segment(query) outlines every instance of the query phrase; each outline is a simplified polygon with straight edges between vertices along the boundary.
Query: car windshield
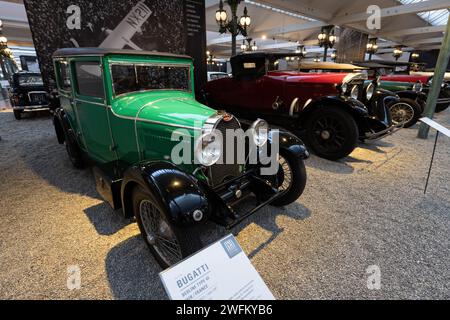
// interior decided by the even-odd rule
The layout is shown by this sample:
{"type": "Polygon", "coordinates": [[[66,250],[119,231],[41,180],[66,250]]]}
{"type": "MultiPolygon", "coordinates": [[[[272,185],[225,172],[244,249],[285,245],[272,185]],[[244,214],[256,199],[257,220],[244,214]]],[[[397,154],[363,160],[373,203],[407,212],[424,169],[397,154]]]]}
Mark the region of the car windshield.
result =
{"type": "Polygon", "coordinates": [[[190,67],[186,65],[180,66],[170,65],[142,64],[112,64],[111,69],[115,96],[132,92],[154,90],[173,90],[190,91],[190,67]]]}
{"type": "Polygon", "coordinates": [[[20,75],[18,81],[19,79],[19,85],[22,86],[41,86],[43,85],[43,81],[41,76],[39,75],[20,75]]]}

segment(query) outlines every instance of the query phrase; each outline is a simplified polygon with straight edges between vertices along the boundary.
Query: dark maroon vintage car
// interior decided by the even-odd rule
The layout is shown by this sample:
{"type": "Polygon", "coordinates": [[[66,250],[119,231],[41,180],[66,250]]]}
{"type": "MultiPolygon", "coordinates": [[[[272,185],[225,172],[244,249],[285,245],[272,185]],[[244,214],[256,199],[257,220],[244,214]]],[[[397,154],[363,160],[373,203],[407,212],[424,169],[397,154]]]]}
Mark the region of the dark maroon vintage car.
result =
{"type": "Polygon", "coordinates": [[[204,98],[209,106],[218,109],[226,109],[246,119],[263,118],[274,124],[283,126],[302,136],[313,152],[324,158],[335,160],[345,157],[353,151],[359,141],[378,139],[394,131],[387,105],[398,98],[377,93],[376,81],[368,86],[364,86],[367,75],[359,73],[327,73],[313,74],[294,71],[277,71],[277,60],[286,57],[286,54],[255,52],[257,53],[243,53],[231,58],[233,77],[212,81],[207,84],[204,91],[204,98]],[[369,101],[377,98],[374,109],[366,107],[362,101],[369,101]]]}

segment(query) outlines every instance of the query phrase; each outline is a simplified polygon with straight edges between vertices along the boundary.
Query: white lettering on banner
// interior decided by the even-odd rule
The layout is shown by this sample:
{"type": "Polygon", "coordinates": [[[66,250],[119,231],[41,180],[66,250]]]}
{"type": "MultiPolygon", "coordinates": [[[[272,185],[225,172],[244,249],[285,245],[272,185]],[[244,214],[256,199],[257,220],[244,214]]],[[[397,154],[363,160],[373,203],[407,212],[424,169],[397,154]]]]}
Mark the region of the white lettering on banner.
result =
{"type": "Polygon", "coordinates": [[[367,14],[371,15],[368,17],[366,25],[369,30],[380,30],[381,28],[381,8],[377,5],[370,5],[367,9],[367,14]]]}
{"type": "Polygon", "coordinates": [[[70,30],[78,29],[79,31],[81,28],[81,10],[79,6],[75,5],[69,5],[71,6],[67,7],[66,13],[71,15],[67,18],[66,23],[67,28],[70,30]]]}

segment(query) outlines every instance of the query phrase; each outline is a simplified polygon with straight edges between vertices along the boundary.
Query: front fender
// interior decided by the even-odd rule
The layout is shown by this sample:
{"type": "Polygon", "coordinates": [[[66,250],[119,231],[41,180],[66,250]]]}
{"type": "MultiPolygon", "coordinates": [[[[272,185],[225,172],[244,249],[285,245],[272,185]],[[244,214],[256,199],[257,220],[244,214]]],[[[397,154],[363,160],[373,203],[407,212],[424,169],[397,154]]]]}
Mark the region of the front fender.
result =
{"type": "Polygon", "coordinates": [[[310,112],[314,108],[320,105],[336,105],[341,107],[345,109],[355,116],[361,117],[365,117],[369,114],[367,107],[361,102],[357,100],[348,97],[342,96],[329,96],[325,97],[322,97],[312,102],[305,107],[301,112],[310,112]]]}
{"type": "Polygon", "coordinates": [[[271,130],[269,134],[269,141],[272,151],[274,142],[275,143],[276,139],[275,135],[278,134],[279,150],[284,150],[299,158],[304,160],[309,158],[309,153],[306,147],[302,141],[297,137],[291,133],[283,130],[271,130]]]}
{"type": "Polygon", "coordinates": [[[203,221],[207,218],[209,208],[207,198],[194,177],[180,170],[173,164],[169,162],[144,162],[131,167],[125,171],[121,191],[122,205],[125,217],[133,217],[132,190],[136,185],[138,185],[150,192],[156,197],[167,213],[170,222],[179,225],[193,224],[195,221],[192,217],[193,212],[200,209],[204,215],[203,221]]]}
{"type": "Polygon", "coordinates": [[[54,126],[57,137],[58,143],[63,144],[65,140],[66,136],[66,134],[71,134],[72,132],[69,121],[67,115],[64,110],[65,109],[59,108],[58,108],[54,111],[53,122],[54,126]]]}
{"type": "Polygon", "coordinates": [[[414,91],[408,90],[404,90],[406,91],[399,91],[395,93],[401,98],[412,99],[410,100],[422,99],[425,95],[425,101],[426,99],[426,95],[421,92],[414,91]]]}

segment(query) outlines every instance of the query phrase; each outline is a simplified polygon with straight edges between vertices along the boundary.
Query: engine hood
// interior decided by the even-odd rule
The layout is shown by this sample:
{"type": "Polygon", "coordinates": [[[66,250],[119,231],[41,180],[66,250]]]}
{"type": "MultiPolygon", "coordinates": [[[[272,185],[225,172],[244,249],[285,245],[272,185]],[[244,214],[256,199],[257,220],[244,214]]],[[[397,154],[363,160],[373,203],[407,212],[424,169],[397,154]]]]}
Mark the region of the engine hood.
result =
{"type": "Polygon", "coordinates": [[[201,128],[207,119],[216,113],[216,111],[208,107],[197,102],[191,94],[177,91],[168,91],[166,92],[158,91],[150,92],[132,93],[120,97],[113,102],[111,107],[113,112],[116,116],[130,118],[128,119],[152,122],[159,124],[176,127],[201,128]]]}

